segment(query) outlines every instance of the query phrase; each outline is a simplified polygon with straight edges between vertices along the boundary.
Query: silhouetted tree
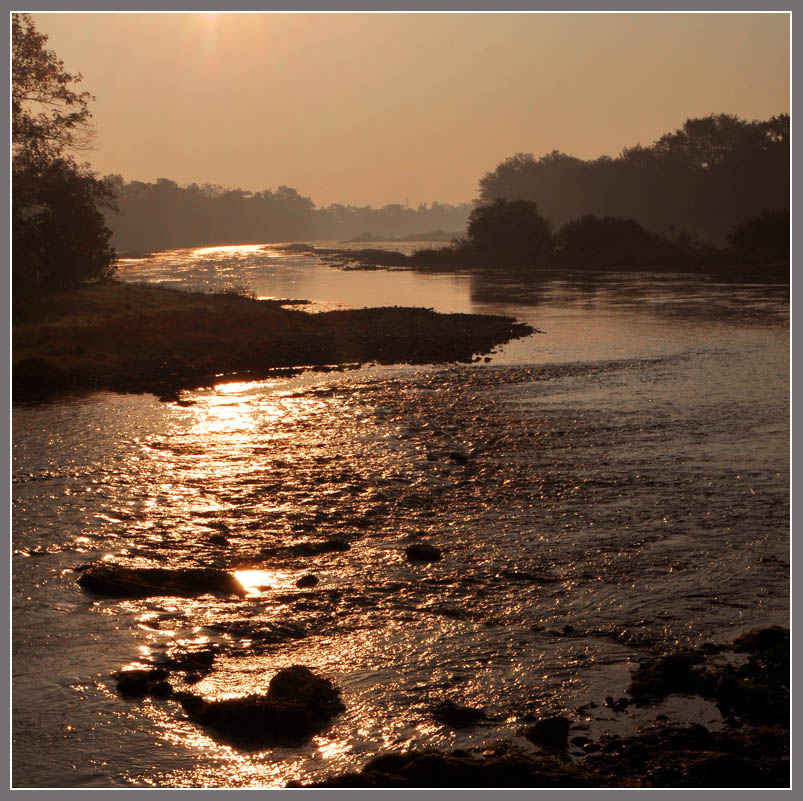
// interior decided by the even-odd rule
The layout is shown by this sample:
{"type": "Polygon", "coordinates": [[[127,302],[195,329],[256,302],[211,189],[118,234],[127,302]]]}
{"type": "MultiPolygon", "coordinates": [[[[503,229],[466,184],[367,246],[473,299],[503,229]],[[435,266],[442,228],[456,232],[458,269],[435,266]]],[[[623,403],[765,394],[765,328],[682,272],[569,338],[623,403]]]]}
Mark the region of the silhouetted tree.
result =
{"type": "Polygon", "coordinates": [[[334,204],[318,210],[311,199],[286,186],[254,192],[208,185],[180,187],[174,182],[162,177],[152,184],[135,181],[126,184],[119,175],[109,175],[105,180],[114,188],[118,209],[106,215],[107,223],[113,232],[113,242],[121,251],[138,252],[205,245],[291,241],[302,239],[347,239],[364,233],[366,237],[401,237],[416,232],[426,233],[437,229],[454,232],[464,229],[471,204],[450,205],[434,203],[429,207],[423,204],[415,210],[395,203],[378,209],[334,204]]]}
{"type": "Polygon", "coordinates": [[[599,218],[593,215],[584,215],[583,217],[565,224],[560,229],[556,238],[559,259],[562,264],[580,265],[585,264],[601,266],[631,265],[639,261],[649,261],[659,252],[661,242],[658,236],[646,230],[635,220],[610,217],[599,218]]]}
{"type": "Polygon", "coordinates": [[[489,261],[491,267],[493,263],[523,265],[535,265],[548,263],[554,251],[554,239],[550,223],[540,214],[535,203],[525,200],[509,200],[500,199],[477,207],[470,213],[464,248],[489,261]]]}
{"type": "Polygon", "coordinates": [[[779,210],[789,206],[789,116],[784,114],[762,121],[747,122],[727,113],[687,120],[680,129],[662,136],[652,146],[625,148],[617,158],[604,157],[586,162],[555,151],[538,158],[522,152],[506,159],[480,180],[480,201],[486,203],[500,198],[536,201],[542,213],[558,226],[587,214],[632,218],[650,230],[662,231],[672,226],[721,242],[734,223],[759,214],[762,209],[779,210]]]}
{"type": "Polygon", "coordinates": [[[82,76],[67,73],[56,54],[44,47],[48,37],[38,32],[29,14],[13,14],[12,19],[12,256],[14,289],[67,287],[86,281],[106,279],[113,273],[115,253],[108,243],[111,234],[98,207],[114,203],[110,187],[97,179],[87,166],[76,163],[73,152],[87,146],[90,135],[89,93],[75,91],[72,87],[82,76]]]}
{"type": "Polygon", "coordinates": [[[770,212],[765,210],[761,215],[747,220],[736,227],[728,236],[728,241],[732,247],[745,253],[763,255],[773,255],[779,258],[788,258],[790,250],[790,214],[788,209],[777,212],[770,212]]]}
{"type": "Polygon", "coordinates": [[[75,169],[72,162],[49,158],[44,163],[16,162],[13,171],[12,257],[14,282],[21,289],[36,287],[61,290],[81,283],[109,279],[115,272],[115,252],[109,245],[110,232],[97,205],[110,202],[110,195],[105,185],[86,173],[75,169]]]}

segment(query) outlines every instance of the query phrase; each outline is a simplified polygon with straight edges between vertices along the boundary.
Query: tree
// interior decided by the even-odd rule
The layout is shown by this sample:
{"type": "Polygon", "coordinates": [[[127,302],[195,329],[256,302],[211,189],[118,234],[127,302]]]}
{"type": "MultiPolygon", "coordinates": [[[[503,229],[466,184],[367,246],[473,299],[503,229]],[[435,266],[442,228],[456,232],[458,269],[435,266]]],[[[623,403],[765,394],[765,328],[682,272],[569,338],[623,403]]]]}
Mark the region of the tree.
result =
{"type": "Polygon", "coordinates": [[[88,146],[91,138],[89,102],[93,99],[89,93],[76,91],[73,87],[82,77],[68,73],[54,52],[46,49],[47,36],[38,32],[29,14],[13,14],[12,19],[12,259],[15,290],[25,288],[62,288],[94,280],[104,280],[114,273],[115,252],[109,245],[110,233],[98,206],[113,206],[111,187],[97,179],[86,164],[78,164],[74,154],[88,146]]]}
{"type": "Polygon", "coordinates": [[[779,212],[771,212],[766,210],[758,216],[747,220],[734,228],[727,238],[730,245],[736,250],[752,254],[773,255],[779,258],[789,258],[790,246],[790,213],[787,209],[779,212]]]}
{"type": "Polygon", "coordinates": [[[628,265],[653,258],[658,251],[660,243],[659,237],[647,231],[637,222],[631,219],[608,217],[599,218],[593,215],[585,215],[563,225],[557,234],[557,244],[561,262],[565,264],[607,266],[628,265]]]}
{"type": "Polygon", "coordinates": [[[91,176],[58,159],[52,159],[38,165],[15,165],[12,188],[14,195],[12,221],[13,261],[13,279],[18,288],[37,288],[64,289],[88,281],[106,280],[114,274],[115,253],[108,243],[110,233],[98,205],[108,200],[106,187],[91,176]]]}
{"type": "Polygon", "coordinates": [[[789,206],[790,172],[789,115],[781,114],[764,121],[749,122],[729,114],[715,114],[686,120],[682,127],[661,137],[651,145],[625,148],[618,157],[582,161],[555,150],[537,158],[531,154],[518,153],[502,162],[479,181],[480,202],[488,203],[500,198],[509,200],[522,199],[536,202],[541,212],[558,227],[583,215],[632,218],[650,230],[665,230],[670,224],[715,241],[722,241],[734,223],[759,214],[763,208],[778,211],[789,206]]]}
{"type": "Polygon", "coordinates": [[[550,223],[540,214],[535,203],[527,200],[512,200],[498,199],[491,203],[476,207],[469,216],[465,246],[483,258],[499,263],[511,265],[523,265],[546,264],[554,252],[554,240],[550,223]]]}

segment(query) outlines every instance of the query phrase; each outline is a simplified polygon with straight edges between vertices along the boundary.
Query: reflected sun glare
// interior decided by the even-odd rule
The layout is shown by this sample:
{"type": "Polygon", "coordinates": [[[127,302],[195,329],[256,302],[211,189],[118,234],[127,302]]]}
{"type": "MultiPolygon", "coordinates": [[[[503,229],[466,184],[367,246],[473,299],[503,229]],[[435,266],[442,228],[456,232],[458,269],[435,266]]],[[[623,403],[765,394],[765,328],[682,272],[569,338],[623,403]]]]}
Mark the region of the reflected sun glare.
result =
{"type": "Polygon", "coordinates": [[[214,254],[229,255],[249,254],[261,251],[264,246],[260,244],[245,245],[240,244],[236,245],[223,245],[203,247],[194,249],[192,253],[193,256],[202,256],[214,254]]]}
{"type": "Polygon", "coordinates": [[[280,578],[276,572],[265,570],[252,569],[234,571],[233,575],[245,590],[248,597],[253,597],[258,596],[265,590],[274,588],[280,583],[280,578]]]}

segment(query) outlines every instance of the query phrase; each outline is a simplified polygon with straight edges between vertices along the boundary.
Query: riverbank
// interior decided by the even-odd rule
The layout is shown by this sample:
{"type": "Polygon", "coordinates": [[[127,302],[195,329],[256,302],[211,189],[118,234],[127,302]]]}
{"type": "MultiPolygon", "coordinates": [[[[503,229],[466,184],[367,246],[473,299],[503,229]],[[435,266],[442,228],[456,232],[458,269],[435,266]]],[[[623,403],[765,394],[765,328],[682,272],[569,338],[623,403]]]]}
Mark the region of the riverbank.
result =
{"type": "Polygon", "coordinates": [[[704,257],[655,260],[647,258],[623,262],[618,260],[576,263],[563,263],[557,262],[541,265],[498,265],[458,247],[423,249],[408,255],[399,251],[376,248],[349,249],[345,248],[326,248],[297,243],[278,248],[290,252],[314,255],[331,265],[345,270],[410,270],[424,273],[505,274],[536,277],[544,275],[591,275],[613,271],[618,272],[684,273],[711,276],[720,279],[779,282],[789,282],[789,261],[756,258],[749,259],[724,251],[704,257]]]}
{"type": "Polygon", "coordinates": [[[120,282],[110,282],[14,302],[13,318],[13,398],[24,399],[68,391],[107,390],[126,392],[150,392],[170,399],[182,389],[207,386],[245,376],[252,380],[266,377],[273,371],[363,364],[469,362],[504,342],[531,334],[533,328],[502,316],[437,313],[427,309],[394,307],[342,310],[314,314],[286,307],[300,301],[258,300],[234,293],[205,294],[120,282]]]}

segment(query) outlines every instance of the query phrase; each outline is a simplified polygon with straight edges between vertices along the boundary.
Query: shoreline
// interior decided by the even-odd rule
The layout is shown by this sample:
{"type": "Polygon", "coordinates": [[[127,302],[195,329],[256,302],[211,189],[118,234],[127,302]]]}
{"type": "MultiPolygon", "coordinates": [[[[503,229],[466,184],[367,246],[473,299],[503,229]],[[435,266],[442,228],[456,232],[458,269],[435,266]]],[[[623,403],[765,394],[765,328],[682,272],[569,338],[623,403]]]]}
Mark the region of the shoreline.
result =
{"type": "Polygon", "coordinates": [[[691,263],[597,264],[564,264],[487,266],[484,261],[471,258],[448,248],[417,251],[410,255],[397,251],[374,248],[355,249],[322,247],[301,243],[295,243],[279,247],[285,251],[317,256],[326,263],[343,270],[378,270],[454,274],[483,275],[487,274],[525,276],[540,278],[547,276],[590,276],[605,273],[620,273],[685,274],[723,279],[757,281],[790,282],[790,262],[769,260],[691,263]]]}
{"type": "Polygon", "coordinates": [[[315,313],[285,308],[292,301],[258,300],[236,294],[205,294],[116,281],[15,302],[12,326],[12,393],[14,401],[39,400],[65,393],[103,391],[152,393],[166,400],[178,400],[178,392],[247,377],[254,380],[311,369],[328,371],[370,364],[431,364],[475,361],[500,344],[535,333],[533,327],[499,315],[445,314],[422,308],[396,307],[339,310],[315,313]]]}

